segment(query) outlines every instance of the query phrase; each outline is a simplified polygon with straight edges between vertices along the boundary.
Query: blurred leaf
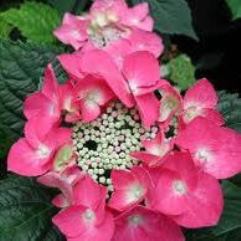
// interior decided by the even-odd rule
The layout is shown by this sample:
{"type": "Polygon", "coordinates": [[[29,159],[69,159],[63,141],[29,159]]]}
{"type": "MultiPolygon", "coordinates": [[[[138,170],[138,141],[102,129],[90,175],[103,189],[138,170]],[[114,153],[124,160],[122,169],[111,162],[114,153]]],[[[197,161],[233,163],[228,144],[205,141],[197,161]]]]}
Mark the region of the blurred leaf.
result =
{"type": "Polygon", "coordinates": [[[228,5],[232,13],[233,20],[234,20],[241,17],[241,1],[239,0],[226,0],[226,2],[228,5]]]}
{"type": "Polygon", "coordinates": [[[52,195],[50,195],[49,189],[42,186],[29,179],[9,175],[8,177],[0,181],[0,241],[64,241],[65,239],[53,225],[51,220],[53,215],[57,212],[56,208],[51,203],[52,195]]]}
{"type": "Polygon", "coordinates": [[[5,152],[10,143],[16,140],[22,133],[24,123],[24,119],[22,111],[22,104],[27,95],[37,90],[40,83],[43,70],[49,62],[53,61],[57,53],[59,53],[59,49],[52,47],[36,46],[32,44],[14,43],[5,40],[1,40],[0,43],[0,125],[1,135],[6,136],[3,140],[7,140],[6,143],[1,143],[2,145],[6,144],[5,147],[1,146],[2,150],[1,156],[7,153],[2,153],[5,152]]]}
{"type": "Polygon", "coordinates": [[[132,0],[133,5],[134,4],[142,2],[148,2],[151,8],[152,14],[155,20],[155,29],[161,33],[172,34],[180,34],[188,36],[196,40],[198,39],[193,27],[192,22],[192,18],[190,8],[185,0],[132,0]]]}
{"type": "Polygon", "coordinates": [[[178,85],[176,86],[182,90],[186,90],[186,89],[194,84],[195,80],[195,69],[193,65],[192,64],[191,60],[187,55],[183,54],[182,54],[172,59],[168,62],[167,67],[169,75],[169,79],[178,85]]]}
{"type": "Polygon", "coordinates": [[[76,14],[80,14],[83,10],[85,6],[91,0],[47,0],[47,2],[53,6],[55,8],[61,13],[70,12],[72,12],[76,14]]]}
{"type": "Polygon", "coordinates": [[[48,0],[46,1],[50,4],[60,12],[63,13],[67,12],[71,12],[74,7],[76,0],[48,0]]]}
{"type": "Polygon", "coordinates": [[[24,37],[31,41],[39,43],[53,43],[57,41],[53,35],[53,30],[60,24],[61,18],[57,10],[49,6],[42,3],[32,2],[24,2],[19,9],[12,8],[4,12],[0,15],[3,20],[9,24],[19,29],[24,37]]]}
{"type": "Polygon", "coordinates": [[[227,126],[241,132],[241,99],[240,99],[238,94],[232,94],[228,93],[225,91],[220,91],[219,94],[219,106],[218,104],[219,111],[223,114],[227,126]]]}
{"type": "Polygon", "coordinates": [[[3,38],[8,38],[9,34],[11,31],[12,30],[12,26],[7,23],[1,16],[0,14],[0,37],[3,38]]]}
{"type": "MultiPolygon", "coordinates": [[[[225,198],[225,206],[223,214],[221,219],[218,225],[212,229],[213,234],[216,236],[221,236],[221,235],[229,233],[233,231],[241,228],[241,188],[228,181],[224,181],[222,187],[223,185],[223,189],[225,198]]],[[[240,233],[240,238],[241,236],[241,231],[240,233]]]]}

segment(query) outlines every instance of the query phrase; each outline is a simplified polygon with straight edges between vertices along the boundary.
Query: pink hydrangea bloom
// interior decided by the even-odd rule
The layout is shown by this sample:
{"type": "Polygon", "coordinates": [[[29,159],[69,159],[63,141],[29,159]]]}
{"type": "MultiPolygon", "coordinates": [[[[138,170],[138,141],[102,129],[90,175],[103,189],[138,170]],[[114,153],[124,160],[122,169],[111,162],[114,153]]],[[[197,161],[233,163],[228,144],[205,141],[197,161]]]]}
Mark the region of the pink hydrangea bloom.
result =
{"type": "Polygon", "coordinates": [[[58,128],[56,127],[52,128],[48,128],[48,119],[46,122],[45,129],[43,126],[39,126],[39,121],[36,117],[27,122],[25,129],[25,137],[18,140],[12,147],[9,153],[8,158],[8,170],[13,171],[21,175],[30,176],[36,176],[41,175],[45,173],[51,168],[52,162],[53,157],[56,150],[63,145],[67,143],[71,142],[71,130],[64,128],[58,128]]]}
{"type": "Polygon", "coordinates": [[[211,83],[206,79],[201,79],[188,90],[187,91],[184,97],[183,102],[183,113],[182,118],[184,122],[184,123],[188,123],[198,116],[201,116],[206,117],[218,125],[220,125],[224,124],[224,121],[222,116],[216,109],[217,104],[218,100],[218,97],[211,83]]]}
{"type": "Polygon", "coordinates": [[[149,8],[145,2],[129,8],[124,0],[95,0],[89,12],[82,16],[75,16],[69,13],[65,14],[62,26],[55,31],[55,35],[64,43],[72,45],[77,52],[59,55],[58,59],[68,76],[65,84],[59,84],[50,63],[45,70],[42,88],[26,98],[23,111],[27,119],[24,130],[24,136],[13,145],[8,156],[8,170],[24,176],[37,176],[37,181],[47,186],[58,188],[61,192],[53,198],[52,203],[62,209],[53,218],[54,223],[66,237],[67,241],[160,241],[185,241],[181,228],[201,228],[217,224],[223,209],[223,197],[221,187],[217,179],[229,178],[241,171],[241,135],[233,130],[225,127],[223,118],[216,108],[218,99],[213,87],[207,79],[201,79],[183,95],[166,80],[161,79],[160,67],[157,59],[164,50],[160,37],[152,32],[153,21],[149,14],[149,8]]]}
{"type": "Polygon", "coordinates": [[[161,123],[165,123],[169,124],[173,117],[180,114],[182,110],[182,98],[178,90],[174,88],[171,84],[167,82],[163,82],[163,84],[160,88],[159,90],[162,97],[160,102],[159,119],[158,119],[161,123]]]}
{"type": "Polygon", "coordinates": [[[179,133],[175,141],[176,144],[182,148],[190,151],[197,166],[200,166],[204,172],[208,173],[219,179],[222,179],[230,177],[240,172],[241,170],[241,165],[240,158],[241,154],[240,150],[241,140],[241,135],[233,130],[228,128],[220,127],[211,121],[203,117],[199,117],[194,120],[183,130],[179,133]]]}
{"type": "Polygon", "coordinates": [[[67,12],[64,17],[62,26],[55,30],[54,34],[63,43],[72,45],[77,50],[89,51],[95,49],[101,49],[107,52],[114,60],[117,65],[121,67],[122,58],[129,53],[141,50],[151,51],[158,58],[163,51],[163,45],[160,37],[151,32],[153,28],[153,21],[149,14],[149,8],[147,3],[142,3],[130,8],[126,5],[125,1],[119,0],[111,1],[95,0],[91,8],[89,14],[82,16],[75,16],[67,12]],[[113,50],[122,50],[117,54],[113,54],[113,50]]]}
{"type": "Polygon", "coordinates": [[[59,122],[61,113],[60,98],[59,100],[57,81],[53,70],[51,65],[47,65],[49,66],[45,70],[43,83],[42,90],[31,95],[27,97],[27,98],[24,103],[24,113],[27,119],[30,119],[35,117],[41,120],[42,116],[48,117],[49,118],[47,119],[53,123],[59,122]]]}
{"type": "Polygon", "coordinates": [[[139,203],[144,200],[146,194],[151,182],[150,178],[146,170],[140,167],[136,167],[131,170],[132,171],[128,171],[116,170],[112,171],[111,177],[114,188],[114,191],[109,202],[109,206],[120,211],[126,210],[133,206],[137,205],[139,203]]]}
{"type": "Polygon", "coordinates": [[[189,153],[178,153],[173,154],[169,155],[162,167],[154,171],[154,183],[155,187],[150,191],[148,203],[150,207],[163,213],[169,216],[180,225],[191,228],[210,226],[217,224],[223,209],[223,200],[221,188],[217,180],[213,177],[200,171],[199,168],[196,168],[189,153]]]}
{"type": "Polygon", "coordinates": [[[165,156],[173,149],[173,141],[166,138],[164,132],[159,132],[154,139],[150,140],[145,140],[143,141],[143,145],[145,149],[145,151],[136,152],[132,152],[131,155],[133,157],[144,162],[147,166],[153,167],[161,165],[165,156]]]}
{"type": "Polygon", "coordinates": [[[74,191],[74,195],[73,206],[68,207],[54,217],[53,221],[67,237],[67,241],[75,241],[86,240],[90,241],[95,240],[106,241],[111,240],[114,230],[114,223],[112,215],[109,211],[105,209],[105,198],[107,193],[105,188],[97,184],[89,177],[82,178],[76,185],[74,191]]]}
{"type": "Polygon", "coordinates": [[[145,51],[139,51],[125,57],[121,74],[110,57],[105,52],[98,50],[94,51],[90,51],[80,56],[79,54],[69,55],[63,55],[59,57],[61,63],[68,73],[76,79],[80,80],[86,74],[97,75],[104,79],[109,87],[110,87],[115,94],[126,106],[131,107],[136,104],[141,116],[143,122],[145,126],[150,126],[157,120],[159,113],[159,102],[152,91],[157,89],[162,85],[162,81],[160,79],[160,70],[158,62],[153,55],[145,51]]]}
{"type": "Polygon", "coordinates": [[[148,209],[141,206],[137,206],[137,207],[122,214],[116,218],[116,227],[115,232],[113,237],[113,241],[127,240],[130,241],[159,241],[160,239],[164,241],[184,241],[185,239],[180,229],[172,220],[165,216],[161,214],[148,209]]]}

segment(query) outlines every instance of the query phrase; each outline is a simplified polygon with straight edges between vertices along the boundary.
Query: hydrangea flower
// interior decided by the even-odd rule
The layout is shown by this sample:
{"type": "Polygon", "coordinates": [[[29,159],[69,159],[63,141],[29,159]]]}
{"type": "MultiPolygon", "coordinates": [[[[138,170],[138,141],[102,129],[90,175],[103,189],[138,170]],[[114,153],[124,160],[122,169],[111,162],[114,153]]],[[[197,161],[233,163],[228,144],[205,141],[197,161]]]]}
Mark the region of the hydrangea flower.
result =
{"type": "Polygon", "coordinates": [[[205,79],[200,80],[183,95],[166,80],[161,79],[160,67],[157,58],[159,54],[156,47],[161,41],[152,31],[153,24],[146,2],[129,8],[123,0],[96,0],[87,15],[77,17],[70,14],[65,15],[63,25],[54,32],[64,43],[73,45],[77,51],[70,54],[62,54],[58,58],[68,77],[65,84],[59,84],[50,63],[46,68],[42,88],[26,98],[23,111],[26,118],[24,134],[11,148],[8,158],[8,170],[24,176],[34,176],[42,184],[60,189],[60,193],[53,199],[53,204],[62,209],[53,218],[54,223],[66,237],[68,241],[159,241],[185,241],[182,228],[197,228],[213,226],[219,221],[223,208],[223,196],[219,180],[235,175],[241,171],[241,134],[224,126],[223,118],[216,108],[218,99],[214,89],[209,81],[205,79]]]}
{"type": "Polygon", "coordinates": [[[122,66],[122,59],[128,54],[138,51],[148,51],[152,53],[157,57],[159,57],[163,51],[163,45],[159,36],[152,32],[153,26],[153,20],[149,15],[149,8],[147,3],[141,3],[131,8],[128,7],[124,0],[96,0],[91,7],[89,13],[79,16],[75,16],[69,13],[66,13],[63,20],[63,23],[54,33],[57,38],[64,43],[72,46],[76,50],[89,51],[95,49],[100,49],[107,52],[114,60],[118,66],[122,66]]]}

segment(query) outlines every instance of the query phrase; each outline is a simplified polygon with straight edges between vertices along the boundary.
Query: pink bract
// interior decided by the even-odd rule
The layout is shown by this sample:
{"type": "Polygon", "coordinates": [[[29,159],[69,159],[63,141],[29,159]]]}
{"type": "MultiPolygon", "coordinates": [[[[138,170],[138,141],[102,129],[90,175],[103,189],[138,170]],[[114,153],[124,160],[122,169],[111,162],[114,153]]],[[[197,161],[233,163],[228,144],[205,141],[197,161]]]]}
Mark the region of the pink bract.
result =
{"type": "Polygon", "coordinates": [[[67,239],[75,241],[80,240],[101,240],[106,241],[111,240],[112,234],[113,236],[114,226],[113,217],[109,211],[105,210],[105,202],[106,192],[105,188],[97,184],[89,177],[85,177],[79,181],[76,185],[74,191],[74,205],[65,209],[54,217],[53,221],[67,237],[67,239]]]}
{"type": "Polygon", "coordinates": [[[25,129],[25,137],[18,140],[12,147],[9,154],[8,159],[8,170],[13,171],[21,175],[30,176],[36,176],[41,175],[47,172],[51,167],[52,162],[55,151],[60,147],[65,144],[71,142],[71,130],[64,128],[48,128],[38,129],[38,119],[34,118],[27,122],[25,129]]]}
{"type": "Polygon", "coordinates": [[[61,210],[53,217],[53,222],[65,236],[68,241],[185,241],[182,228],[196,228],[209,227],[217,224],[223,211],[223,193],[218,179],[231,177],[241,171],[241,135],[233,130],[225,127],[222,115],[217,111],[218,97],[211,83],[206,79],[198,80],[182,97],[182,92],[163,79],[158,59],[164,50],[161,38],[153,32],[154,21],[149,14],[149,7],[147,3],[140,3],[130,8],[124,0],[94,0],[89,12],[82,16],[65,13],[62,25],[54,31],[55,36],[65,44],[71,45],[75,51],[71,53],[64,53],[57,57],[67,76],[65,83],[58,83],[53,67],[50,63],[45,70],[41,89],[27,97],[24,103],[23,111],[27,120],[24,129],[24,135],[11,147],[8,157],[8,170],[24,176],[36,176],[38,182],[49,187],[59,188],[60,192],[53,198],[52,203],[61,210]]]}
{"type": "Polygon", "coordinates": [[[113,237],[113,241],[127,240],[130,241],[160,241],[160,237],[162,241],[184,241],[185,239],[181,231],[180,227],[177,226],[172,220],[167,217],[163,215],[148,209],[141,206],[138,206],[133,209],[122,214],[116,218],[116,229],[113,237]]]}
{"type": "Polygon", "coordinates": [[[118,66],[121,66],[122,59],[118,60],[113,53],[113,49],[122,49],[121,54],[117,56],[121,58],[129,53],[140,50],[150,51],[152,53],[158,58],[163,51],[163,45],[160,37],[151,32],[154,24],[152,19],[149,15],[149,8],[147,3],[142,3],[130,8],[127,5],[124,1],[116,0],[115,1],[95,0],[90,10],[90,13],[82,16],[75,16],[69,13],[65,14],[62,25],[54,31],[55,36],[64,43],[72,46],[76,50],[83,50],[84,52],[96,49],[101,49],[108,53],[114,60],[118,66]]]}
{"type": "Polygon", "coordinates": [[[224,121],[222,116],[216,109],[218,101],[218,97],[211,83],[206,79],[201,79],[188,90],[187,91],[184,97],[183,104],[184,111],[183,112],[183,122],[188,123],[197,117],[200,116],[206,117],[218,125],[220,125],[224,124],[224,121]]]}
{"type": "Polygon", "coordinates": [[[153,167],[161,165],[165,156],[173,149],[173,143],[172,141],[165,138],[165,134],[163,132],[159,132],[154,139],[150,140],[144,140],[142,143],[145,148],[145,151],[135,152],[131,153],[131,156],[137,159],[142,161],[147,165],[150,167],[153,167]]]}
{"type": "Polygon", "coordinates": [[[210,226],[217,224],[221,215],[223,207],[223,200],[221,187],[216,179],[209,175],[202,172],[197,168],[195,166],[189,153],[175,153],[170,155],[166,159],[162,167],[157,170],[159,172],[159,176],[157,179],[156,172],[154,181],[155,189],[151,190],[148,202],[151,208],[169,216],[180,225],[185,227],[192,228],[210,226]]]}
{"type": "Polygon", "coordinates": [[[219,179],[222,179],[230,177],[240,172],[241,170],[241,161],[240,163],[241,153],[240,149],[241,141],[241,135],[233,130],[228,128],[220,127],[211,121],[206,119],[207,118],[199,117],[194,120],[183,130],[179,133],[175,141],[180,147],[187,150],[191,153],[196,165],[200,167],[203,171],[210,174],[219,179]]]}
{"type": "Polygon", "coordinates": [[[113,170],[111,175],[112,181],[114,187],[114,191],[109,202],[109,206],[120,211],[123,211],[128,209],[131,207],[135,206],[139,203],[144,200],[146,194],[149,186],[150,186],[151,182],[150,178],[146,170],[140,167],[134,167],[131,171],[113,170]]]}

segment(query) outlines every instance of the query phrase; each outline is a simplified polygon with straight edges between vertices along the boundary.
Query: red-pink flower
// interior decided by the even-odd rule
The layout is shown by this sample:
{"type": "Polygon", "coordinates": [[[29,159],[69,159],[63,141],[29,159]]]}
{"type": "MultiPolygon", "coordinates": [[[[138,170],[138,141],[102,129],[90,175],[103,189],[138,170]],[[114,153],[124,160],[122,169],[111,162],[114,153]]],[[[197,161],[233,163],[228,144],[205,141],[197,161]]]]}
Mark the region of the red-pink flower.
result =
{"type": "Polygon", "coordinates": [[[154,188],[150,190],[148,201],[148,204],[152,209],[157,210],[171,217],[175,222],[184,227],[193,228],[216,225],[221,215],[223,207],[223,200],[221,187],[215,178],[207,174],[203,173],[200,169],[195,166],[189,153],[176,153],[174,154],[170,154],[161,168],[153,171],[154,179],[154,188]]]}
{"type": "Polygon", "coordinates": [[[116,226],[114,235],[112,241],[128,240],[129,241],[159,241],[160,239],[163,241],[184,241],[185,239],[181,231],[180,227],[177,226],[172,220],[165,216],[161,214],[148,209],[142,206],[138,206],[133,209],[125,212],[116,218],[115,223],[116,226]]]}
{"type": "Polygon", "coordinates": [[[144,163],[150,167],[158,166],[161,165],[164,158],[173,148],[173,141],[170,139],[165,138],[165,136],[164,132],[160,131],[156,136],[154,139],[148,140],[144,140],[142,143],[145,149],[145,151],[133,152],[132,151],[131,156],[135,158],[144,162],[144,163]]]}
{"type": "Polygon", "coordinates": [[[194,119],[199,116],[202,116],[207,118],[212,121],[218,125],[220,125],[224,124],[224,121],[222,115],[216,110],[218,99],[218,97],[211,83],[206,79],[201,79],[189,89],[187,91],[184,97],[183,104],[183,112],[182,117],[183,121],[187,124],[188,123],[194,119]]]}
{"type": "Polygon", "coordinates": [[[210,174],[219,179],[222,179],[230,177],[240,172],[241,170],[241,153],[240,149],[241,143],[241,135],[233,130],[228,128],[220,127],[211,121],[203,117],[199,117],[194,120],[183,130],[179,133],[175,141],[176,144],[182,148],[187,150],[191,153],[196,165],[201,167],[203,171],[210,174]]]}
{"type": "Polygon", "coordinates": [[[53,125],[59,122],[61,118],[61,114],[63,113],[67,122],[74,122],[80,119],[79,107],[76,104],[73,98],[74,96],[74,89],[70,82],[70,81],[62,85],[59,85],[55,76],[52,66],[49,64],[45,71],[44,79],[43,83],[42,90],[31,95],[25,100],[24,105],[24,113],[27,119],[38,118],[40,124],[42,120],[42,117],[46,117],[53,125]]]}
{"type": "Polygon", "coordinates": [[[77,85],[75,87],[75,99],[76,101],[80,107],[81,114],[82,120],[88,122],[93,120],[100,115],[101,111],[101,107],[105,105],[112,99],[116,96],[114,94],[112,91],[104,80],[100,78],[97,78],[93,76],[89,76],[87,75],[83,80],[79,81],[77,85]]]}
{"type": "Polygon", "coordinates": [[[159,121],[164,124],[169,124],[174,116],[180,114],[182,109],[182,98],[178,90],[174,88],[171,84],[167,82],[163,82],[163,83],[159,90],[161,95],[160,107],[159,114],[159,121]]]}
{"type": "Polygon", "coordinates": [[[69,13],[66,13],[63,20],[63,24],[54,32],[55,36],[64,43],[72,45],[77,50],[89,51],[95,49],[101,49],[110,54],[119,67],[123,61],[119,59],[131,52],[142,50],[150,51],[152,53],[158,58],[163,51],[163,45],[160,37],[151,32],[153,28],[153,21],[149,14],[149,8],[147,3],[141,3],[129,9],[125,1],[120,0],[110,1],[96,0],[91,7],[89,14],[82,16],[75,16],[69,13]],[[122,49],[116,57],[113,51],[116,52],[120,49],[122,49]]]}
{"type": "Polygon", "coordinates": [[[111,240],[114,230],[114,223],[112,215],[105,207],[105,200],[107,193],[106,188],[95,183],[91,178],[86,176],[86,177],[80,180],[78,184],[75,185],[74,194],[74,205],[69,207],[68,207],[56,215],[53,219],[53,221],[66,236],[68,241],[78,241],[82,240],[95,241],[95,240],[106,241],[111,240]]]}
{"type": "Polygon", "coordinates": [[[158,89],[161,85],[160,76],[160,70],[158,62],[153,55],[148,52],[142,51],[136,52],[125,57],[121,74],[118,69],[110,57],[105,52],[98,50],[93,51],[80,55],[63,55],[59,57],[62,65],[75,79],[79,79],[83,77],[83,75],[97,75],[104,79],[108,85],[116,95],[126,106],[131,107],[136,104],[143,122],[146,127],[150,126],[157,120],[159,113],[159,102],[154,93],[154,90],[158,89]]]}
{"type": "Polygon", "coordinates": [[[45,70],[43,83],[42,90],[31,95],[27,97],[27,98],[24,103],[24,113],[27,119],[31,119],[35,117],[39,119],[40,123],[43,116],[47,118],[49,122],[55,123],[59,121],[60,120],[61,110],[59,95],[58,90],[58,86],[54,71],[53,70],[51,65],[49,64],[47,68],[45,70]]]}
{"type": "Polygon", "coordinates": [[[134,167],[131,171],[117,170],[113,170],[111,176],[112,182],[114,187],[114,191],[109,202],[109,206],[117,210],[122,211],[126,210],[131,207],[136,206],[136,205],[144,200],[146,194],[151,182],[148,172],[143,168],[139,167],[134,167]]]}
{"type": "Polygon", "coordinates": [[[81,171],[76,165],[76,156],[73,151],[73,145],[67,144],[59,148],[59,149],[54,156],[51,169],[45,174],[36,179],[41,183],[47,186],[58,188],[62,193],[55,197],[53,201],[54,205],[58,207],[65,207],[71,205],[73,201],[73,188],[76,183],[82,178],[84,174],[81,171]]]}
{"type": "Polygon", "coordinates": [[[36,176],[41,175],[47,172],[51,167],[53,158],[56,151],[63,145],[67,143],[71,142],[71,130],[66,128],[61,128],[53,127],[49,126],[48,120],[45,121],[46,124],[44,129],[39,123],[37,118],[33,118],[26,123],[25,130],[25,138],[20,138],[12,147],[9,153],[8,158],[8,170],[13,171],[21,175],[30,176],[36,176]]]}

